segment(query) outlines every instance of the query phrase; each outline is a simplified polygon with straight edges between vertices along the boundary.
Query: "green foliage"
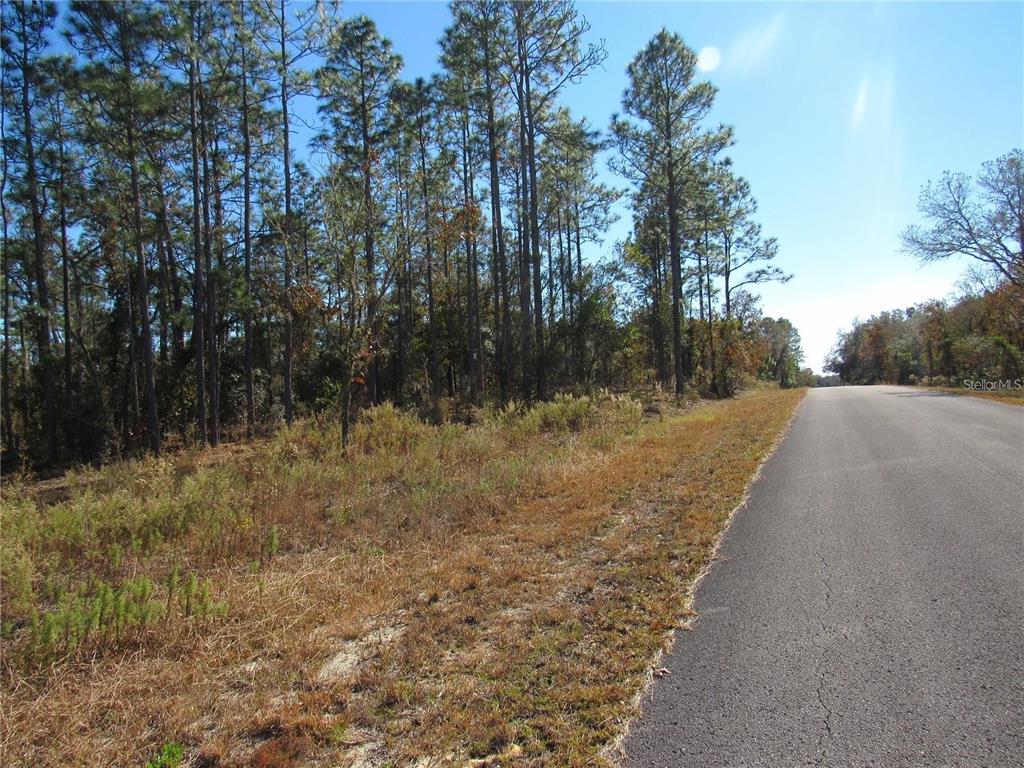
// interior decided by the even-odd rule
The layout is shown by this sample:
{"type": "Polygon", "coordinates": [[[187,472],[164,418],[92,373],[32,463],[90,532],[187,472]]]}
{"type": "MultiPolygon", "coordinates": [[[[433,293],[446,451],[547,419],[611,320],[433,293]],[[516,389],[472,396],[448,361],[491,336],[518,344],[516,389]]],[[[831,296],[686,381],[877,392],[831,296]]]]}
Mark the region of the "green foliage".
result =
{"type": "Polygon", "coordinates": [[[531,479],[545,462],[579,448],[609,446],[637,428],[643,415],[639,401],[599,391],[591,395],[563,395],[527,408],[513,404],[482,417],[474,427],[460,423],[429,424],[388,404],[366,410],[354,426],[349,447],[342,446],[337,423],[323,421],[286,428],[242,461],[203,463],[186,454],[176,462],[148,459],[77,472],[68,479],[67,497],[44,506],[31,495],[31,487],[14,483],[6,488],[0,507],[5,556],[0,560],[5,618],[4,632],[25,662],[42,663],[76,653],[90,653],[149,642],[174,625],[202,626],[224,615],[229,607],[215,595],[210,566],[256,562],[265,567],[277,557],[283,540],[296,549],[325,535],[343,535],[352,524],[371,517],[377,524],[427,524],[490,504],[531,479]]]}
{"type": "Polygon", "coordinates": [[[623,434],[634,432],[642,417],[642,405],[632,397],[612,395],[604,392],[594,396],[583,395],[559,394],[551,401],[539,403],[527,409],[513,402],[497,413],[496,417],[506,430],[510,441],[514,443],[522,443],[538,435],[562,436],[576,434],[588,429],[623,434]]]}
{"type": "Polygon", "coordinates": [[[146,768],[177,768],[181,765],[184,755],[183,747],[179,743],[172,742],[162,745],[157,754],[146,763],[146,768]]]}
{"type": "Polygon", "coordinates": [[[5,624],[12,619],[22,619],[31,615],[35,602],[33,583],[34,569],[31,554],[27,547],[35,537],[40,520],[35,505],[29,498],[20,497],[7,488],[0,502],[0,529],[3,535],[2,557],[0,557],[0,586],[5,624]]]}
{"type": "Polygon", "coordinates": [[[539,403],[527,411],[518,422],[518,426],[524,433],[533,434],[540,432],[553,433],[577,432],[587,425],[596,412],[596,405],[592,399],[586,395],[577,397],[559,394],[552,401],[539,403]]]}
{"type": "Polygon", "coordinates": [[[199,579],[192,571],[175,601],[175,592],[169,588],[166,599],[161,598],[153,581],[144,576],[126,579],[115,585],[99,579],[80,584],[73,590],[57,592],[51,606],[32,611],[28,625],[30,652],[37,660],[44,663],[82,648],[92,649],[116,646],[126,641],[140,641],[162,620],[187,619],[202,620],[226,614],[226,604],[213,602],[210,581],[199,579]]]}
{"type": "Polygon", "coordinates": [[[81,585],[73,591],[62,592],[57,595],[54,606],[33,614],[30,626],[32,651],[44,662],[60,655],[73,652],[83,645],[92,647],[118,642],[132,633],[141,637],[163,614],[163,606],[154,596],[154,585],[147,577],[124,580],[116,588],[101,580],[89,585],[81,585]]]}
{"type": "Polygon", "coordinates": [[[803,360],[803,353],[799,333],[789,320],[783,319],[764,318],[760,325],[766,351],[762,364],[761,373],[762,378],[772,381],[785,388],[800,386],[799,380],[800,366],[803,360]]]}
{"type": "MultiPolygon", "coordinates": [[[[721,172],[732,129],[706,123],[717,90],[695,71],[696,55],[678,35],[663,30],[632,60],[622,114],[610,130],[621,153],[614,165],[638,184],[631,265],[655,273],[641,288],[639,313],[613,270],[582,255],[605,236],[622,193],[602,183],[599,167],[609,139],[560,102],[606,56],[602,42],[587,40],[587,21],[574,3],[457,3],[441,42],[441,73],[431,81],[402,82],[400,55],[366,15],[338,20],[333,3],[292,3],[72,3],[59,15],[51,3],[4,4],[5,65],[5,285],[10,305],[6,321],[21,330],[5,341],[2,406],[6,458],[36,467],[137,457],[141,451],[221,439],[245,423],[248,435],[312,413],[325,423],[342,414],[345,434],[361,409],[390,399],[437,422],[465,420],[490,403],[667,383],[665,349],[700,283],[689,250],[704,236],[708,303],[773,277],[774,244],[745,219],[754,206],[746,184],[721,172]],[[313,143],[329,160],[315,169],[286,126],[295,97],[315,100],[322,122],[313,143]],[[710,207],[710,245],[691,209],[710,207]],[[727,195],[734,199],[731,216],[722,217],[727,195]],[[533,260],[512,257],[523,246],[533,260]]],[[[162,460],[133,478],[110,472],[58,522],[67,556],[82,544],[97,547],[86,555],[113,575],[199,524],[206,528],[211,558],[240,543],[259,554],[265,532],[253,533],[252,502],[229,473],[180,490],[195,503],[177,504],[169,490],[182,484],[162,460]],[[96,522],[103,535],[81,534],[96,522]],[[209,509],[197,502],[209,490],[209,509]]],[[[419,440],[412,426],[382,412],[361,422],[353,450],[374,453],[419,440]]],[[[577,404],[534,417],[539,431],[553,435],[587,416],[577,404]]],[[[706,338],[687,341],[686,383],[701,363],[718,391],[706,338]]]]}
{"type": "MultiPolygon", "coordinates": [[[[4,538],[4,557],[0,559],[0,587],[5,614],[4,635],[9,638],[19,632],[27,636],[29,654],[41,663],[83,648],[99,648],[143,640],[161,619],[183,618],[197,620],[223,615],[227,605],[213,601],[210,582],[190,570],[182,591],[179,566],[174,565],[163,579],[144,574],[124,577],[126,559],[136,565],[159,562],[158,556],[187,532],[210,532],[209,518],[192,514],[188,506],[195,500],[176,491],[175,486],[158,484],[163,490],[152,496],[154,483],[142,479],[133,484],[137,496],[126,488],[103,493],[106,469],[70,499],[41,508],[24,487],[7,487],[0,505],[0,517],[4,538]]],[[[153,466],[145,461],[129,464],[141,473],[153,466]]],[[[109,469],[115,477],[124,473],[124,466],[109,469]]]]}

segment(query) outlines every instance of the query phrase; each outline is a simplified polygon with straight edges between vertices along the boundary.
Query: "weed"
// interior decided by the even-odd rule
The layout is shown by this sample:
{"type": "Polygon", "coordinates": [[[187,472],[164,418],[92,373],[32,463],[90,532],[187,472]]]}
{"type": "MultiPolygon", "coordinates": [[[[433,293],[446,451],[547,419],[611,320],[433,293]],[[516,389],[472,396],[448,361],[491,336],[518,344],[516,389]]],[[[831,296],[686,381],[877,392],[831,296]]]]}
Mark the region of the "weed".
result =
{"type": "Polygon", "coordinates": [[[177,743],[166,743],[160,749],[155,756],[146,763],[146,768],[178,768],[181,764],[184,754],[182,746],[177,743]]]}

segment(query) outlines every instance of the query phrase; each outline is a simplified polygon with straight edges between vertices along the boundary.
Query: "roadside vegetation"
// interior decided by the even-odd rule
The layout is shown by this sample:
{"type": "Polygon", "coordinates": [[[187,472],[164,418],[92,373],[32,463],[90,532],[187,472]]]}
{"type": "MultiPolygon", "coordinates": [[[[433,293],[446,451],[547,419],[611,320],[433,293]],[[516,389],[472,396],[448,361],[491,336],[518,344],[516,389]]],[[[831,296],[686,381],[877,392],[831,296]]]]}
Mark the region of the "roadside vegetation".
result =
{"type": "Polygon", "coordinates": [[[479,414],[478,423],[429,425],[388,405],[364,411],[343,449],[338,424],[303,423],[262,442],[122,463],[69,475],[64,484],[17,482],[6,485],[2,506],[4,536],[3,737],[0,759],[5,765],[166,764],[181,755],[196,765],[411,765],[424,756],[448,765],[486,758],[495,764],[594,765],[612,748],[671,628],[679,624],[687,590],[755,469],[788,420],[803,391],[760,389],[733,400],[679,405],[619,396],[565,397],[527,409],[515,405],[479,414]]]}

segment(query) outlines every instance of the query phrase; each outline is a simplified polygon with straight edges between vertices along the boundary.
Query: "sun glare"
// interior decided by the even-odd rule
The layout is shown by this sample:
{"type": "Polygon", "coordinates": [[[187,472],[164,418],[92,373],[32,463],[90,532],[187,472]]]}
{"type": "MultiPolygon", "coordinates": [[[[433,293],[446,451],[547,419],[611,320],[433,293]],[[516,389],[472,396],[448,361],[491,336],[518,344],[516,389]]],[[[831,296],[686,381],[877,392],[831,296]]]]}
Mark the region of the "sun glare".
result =
{"type": "Polygon", "coordinates": [[[717,47],[709,46],[702,49],[698,54],[697,65],[700,70],[704,72],[710,72],[716,69],[719,65],[721,61],[721,52],[717,47]]]}

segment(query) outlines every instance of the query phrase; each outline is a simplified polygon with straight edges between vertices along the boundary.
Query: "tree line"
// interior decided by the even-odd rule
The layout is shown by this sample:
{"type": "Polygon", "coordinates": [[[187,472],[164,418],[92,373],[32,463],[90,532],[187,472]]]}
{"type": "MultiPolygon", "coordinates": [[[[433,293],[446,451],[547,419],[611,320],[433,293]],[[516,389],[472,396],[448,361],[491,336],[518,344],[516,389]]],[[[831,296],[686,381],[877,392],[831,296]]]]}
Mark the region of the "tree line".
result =
{"type": "Polygon", "coordinates": [[[339,415],[345,435],[354,412],[387,400],[443,419],[483,404],[544,399],[561,390],[659,385],[681,394],[688,386],[726,396],[753,375],[795,385],[800,361],[798,334],[786,321],[761,317],[751,286],[789,277],[772,264],[779,246],[761,233],[752,192],[724,154],[734,139],[731,127],[707,125],[716,88],[696,78],[696,57],[678,35],[661,30],[631,63],[621,110],[604,133],[567,110],[561,98],[606,59],[603,44],[588,41],[589,25],[572,2],[455,1],[441,43],[442,72],[429,79],[402,80],[402,59],[366,16],[343,17],[338,5],[264,0],[70,3],[61,15],[54,3],[20,0],[3,4],[2,124],[3,278],[2,426],[5,458],[44,465],[160,450],[168,440],[207,445],[318,411],[339,415]],[[622,192],[601,182],[604,155],[632,189],[633,232],[606,261],[584,259],[584,249],[603,240],[622,192]],[[296,147],[298,128],[313,138],[296,147]]]}
{"type": "Polygon", "coordinates": [[[946,171],[938,182],[928,183],[921,192],[918,208],[928,224],[907,228],[901,236],[905,250],[926,263],[960,256],[972,259],[962,297],[951,301],[933,300],[908,308],[885,311],[864,321],[854,321],[852,329],[840,333],[825,368],[851,384],[923,384],[959,386],[965,380],[1016,380],[1024,377],[1024,151],[1017,148],[984,165],[976,176],[946,171]]]}
{"type": "Polygon", "coordinates": [[[848,384],[912,384],[960,386],[964,380],[1018,380],[1024,378],[1024,326],[1021,322],[1024,293],[1021,288],[1007,284],[987,293],[969,294],[953,302],[935,300],[907,308],[884,311],[866,320],[855,322],[850,330],[842,332],[825,366],[848,384]]]}

